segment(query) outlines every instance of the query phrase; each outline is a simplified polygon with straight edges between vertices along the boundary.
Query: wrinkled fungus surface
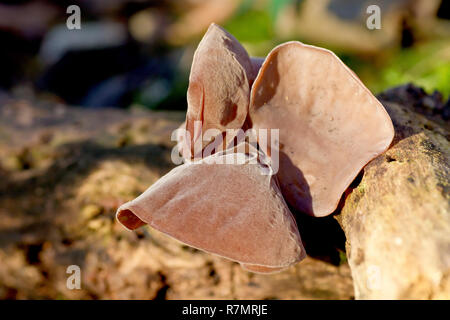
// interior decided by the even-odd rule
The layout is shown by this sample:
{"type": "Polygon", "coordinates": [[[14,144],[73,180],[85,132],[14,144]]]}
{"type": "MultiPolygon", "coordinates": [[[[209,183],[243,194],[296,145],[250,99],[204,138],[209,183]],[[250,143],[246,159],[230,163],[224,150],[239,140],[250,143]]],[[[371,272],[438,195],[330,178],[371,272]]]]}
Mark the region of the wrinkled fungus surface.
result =
{"type": "Polygon", "coordinates": [[[298,210],[316,216],[324,216],[334,212],[342,194],[365,165],[388,148],[394,136],[394,131],[391,119],[381,104],[337,56],[330,51],[296,42],[288,42],[273,49],[266,59],[252,89],[250,109],[250,119],[254,128],[280,128],[280,168],[278,176],[283,194],[288,202],[298,210]]]}
{"type": "Polygon", "coordinates": [[[234,37],[219,26],[211,24],[194,55],[187,95],[188,105],[186,121],[182,126],[191,135],[177,134],[177,147],[187,162],[169,172],[134,200],[124,204],[118,210],[116,219],[131,231],[146,224],[193,247],[239,262],[245,270],[260,273],[271,273],[280,271],[304,258],[305,252],[296,223],[286,203],[300,212],[319,217],[328,215],[335,210],[343,193],[365,165],[388,148],[394,136],[393,124],[384,108],[349,68],[330,51],[296,42],[288,42],[273,49],[266,58],[249,57],[246,51],[234,37]],[[279,129],[279,143],[261,151],[248,141],[235,146],[229,145],[237,138],[226,129],[279,129]],[[200,143],[200,152],[220,140],[225,137],[226,149],[214,149],[212,155],[199,159],[192,152],[196,143],[200,143]],[[217,129],[217,136],[205,141],[201,133],[209,129],[217,129]],[[278,171],[273,171],[276,151],[278,155],[278,171]],[[200,127],[195,127],[195,121],[200,121],[200,127]]]}
{"type": "MultiPolygon", "coordinates": [[[[192,147],[196,142],[204,146],[205,142],[201,140],[200,128],[204,132],[209,129],[216,129],[222,132],[227,129],[238,129],[242,127],[247,116],[250,92],[250,82],[256,77],[253,65],[246,51],[238,41],[229,33],[216,24],[212,24],[201,41],[194,55],[189,81],[187,96],[188,107],[186,121],[186,128],[191,136],[192,147]],[[195,121],[201,121],[203,125],[199,128],[195,127],[195,121]]],[[[229,136],[227,140],[235,138],[229,136]]]]}
{"type": "Polygon", "coordinates": [[[196,248],[248,265],[248,269],[263,273],[277,271],[301,260],[305,255],[296,223],[281,194],[275,176],[262,174],[263,167],[259,162],[251,163],[251,157],[243,154],[215,154],[196,163],[187,163],[175,168],[154,184],[136,199],[121,206],[118,211],[118,219],[123,225],[132,230],[147,223],[154,228],[196,248]],[[246,161],[241,164],[225,164],[226,159],[237,155],[246,161]],[[223,161],[223,164],[214,164],[216,160],[223,161]]]}

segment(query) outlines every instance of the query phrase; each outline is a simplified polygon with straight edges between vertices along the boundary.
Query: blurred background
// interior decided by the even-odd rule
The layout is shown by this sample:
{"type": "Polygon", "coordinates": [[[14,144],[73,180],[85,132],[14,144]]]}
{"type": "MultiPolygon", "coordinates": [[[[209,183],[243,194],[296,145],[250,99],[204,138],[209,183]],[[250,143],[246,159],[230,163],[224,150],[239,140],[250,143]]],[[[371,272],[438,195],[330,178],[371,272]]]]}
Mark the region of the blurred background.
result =
{"type": "Polygon", "coordinates": [[[170,156],[174,143],[169,136],[185,119],[188,78],[193,55],[198,43],[212,21],[223,26],[240,41],[252,56],[266,56],[273,47],[285,41],[298,40],[333,50],[350,66],[375,95],[388,88],[413,82],[390,95],[405,104],[411,104],[448,123],[450,116],[450,1],[445,0],[135,0],[12,0],[0,2],[0,299],[354,299],[352,278],[345,251],[345,235],[333,216],[317,219],[300,215],[296,216],[308,256],[302,263],[281,273],[267,276],[253,274],[242,270],[238,264],[185,246],[150,228],[129,232],[115,222],[115,212],[118,206],[133,199],[173,167],[170,156]],[[377,4],[381,10],[381,29],[369,30],[366,25],[368,5],[377,4]],[[73,264],[81,268],[81,288],[73,290],[67,286],[67,268],[73,264]],[[69,5],[78,5],[81,10],[81,29],[68,30],[66,23],[73,13],[66,13],[69,5]]]}
{"type": "Polygon", "coordinates": [[[88,0],[76,1],[12,0],[0,3],[0,94],[25,92],[73,105],[78,105],[90,108],[110,106],[124,108],[136,106],[153,109],[174,109],[185,110],[187,82],[194,50],[209,24],[215,22],[223,26],[235,36],[253,56],[265,56],[275,45],[288,40],[298,40],[333,50],[351,67],[374,93],[399,84],[413,82],[431,93],[438,89],[446,99],[450,91],[450,9],[448,0],[373,0],[369,1],[349,0],[189,0],[182,1],[165,0],[88,0]],[[81,9],[81,30],[67,30],[66,21],[70,15],[66,13],[67,6],[77,4],[81,9]],[[376,3],[381,9],[381,29],[370,30],[365,26],[369,15],[365,8],[376,3]]]}

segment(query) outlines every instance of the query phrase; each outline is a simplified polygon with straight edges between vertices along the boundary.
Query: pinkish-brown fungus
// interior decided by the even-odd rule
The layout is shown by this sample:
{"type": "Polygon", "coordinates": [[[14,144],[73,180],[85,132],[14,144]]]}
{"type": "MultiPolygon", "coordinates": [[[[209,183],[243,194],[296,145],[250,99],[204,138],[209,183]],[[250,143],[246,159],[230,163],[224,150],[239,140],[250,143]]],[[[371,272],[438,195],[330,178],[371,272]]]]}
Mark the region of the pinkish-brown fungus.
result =
{"type": "Polygon", "coordinates": [[[252,88],[249,116],[253,128],[280,129],[280,164],[278,176],[282,192],[287,202],[297,209],[313,216],[324,216],[334,212],[343,193],[360,171],[369,161],[383,152],[389,147],[394,135],[394,129],[389,116],[381,104],[349,69],[330,51],[296,42],[288,42],[273,49],[265,60],[252,88]]]}
{"type": "Polygon", "coordinates": [[[330,51],[290,41],[273,49],[266,58],[251,58],[235,38],[217,25],[211,24],[194,55],[187,96],[188,106],[185,127],[191,135],[190,140],[180,132],[177,136],[179,151],[193,151],[195,142],[200,142],[202,151],[211,141],[204,142],[200,132],[216,128],[221,136],[225,136],[227,150],[177,167],[164,176],[137,198],[121,206],[117,212],[117,219],[128,229],[133,230],[146,224],[193,247],[239,262],[245,270],[261,273],[270,273],[280,271],[304,258],[305,253],[297,226],[285,200],[295,209],[313,216],[325,216],[334,211],[344,191],[364,166],[372,159],[386,150],[392,141],[394,132],[392,123],[384,108],[355,75],[330,51]],[[232,147],[228,144],[237,137],[225,135],[226,129],[279,129],[279,151],[270,145],[266,155],[247,142],[232,147]],[[279,170],[274,175],[267,156],[275,160],[274,152],[279,152],[279,170]],[[201,121],[200,129],[194,130],[194,121],[201,121]],[[245,160],[238,165],[236,159],[245,160]]]}
{"type": "Polygon", "coordinates": [[[246,268],[255,272],[268,273],[279,271],[301,260],[305,254],[296,223],[283,198],[274,175],[263,175],[264,167],[258,161],[251,162],[255,155],[219,153],[197,162],[188,163],[175,168],[159,180],[136,199],[123,205],[118,209],[117,218],[126,227],[132,230],[147,223],[154,228],[191,246],[241,263],[246,268]],[[225,164],[231,157],[241,157],[243,164],[225,164]],[[222,165],[215,163],[216,160],[222,161],[222,165]]]}
{"type": "MultiPolygon", "coordinates": [[[[248,113],[250,90],[250,82],[256,77],[253,65],[246,51],[238,41],[228,32],[215,24],[211,24],[195,52],[191,69],[187,94],[188,107],[186,119],[186,128],[191,136],[191,149],[193,153],[194,143],[200,143],[202,150],[206,144],[202,139],[200,129],[204,132],[209,129],[216,129],[223,133],[226,129],[241,129],[248,113]],[[195,129],[195,121],[201,121],[201,127],[195,129]]],[[[235,136],[225,137],[225,142],[231,141],[235,136]]]]}

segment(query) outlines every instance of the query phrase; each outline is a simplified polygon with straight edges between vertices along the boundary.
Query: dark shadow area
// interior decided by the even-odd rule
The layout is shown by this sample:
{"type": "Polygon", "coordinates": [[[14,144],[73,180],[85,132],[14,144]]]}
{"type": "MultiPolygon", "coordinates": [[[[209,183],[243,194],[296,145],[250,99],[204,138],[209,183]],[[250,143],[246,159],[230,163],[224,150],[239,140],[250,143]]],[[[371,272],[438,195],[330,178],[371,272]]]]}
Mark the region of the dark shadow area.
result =
{"type": "Polygon", "coordinates": [[[295,216],[306,252],[309,256],[335,265],[339,265],[345,262],[346,258],[345,256],[346,250],[345,246],[346,240],[345,234],[338,222],[336,218],[344,206],[346,198],[351,194],[352,190],[359,186],[364,174],[364,168],[357,176],[341,197],[339,204],[335,212],[325,217],[318,218],[310,216],[298,211],[291,209],[295,216]]]}
{"type": "Polygon", "coordinates": [[[330,215],[322,218],[312,217],[291,209],[295,216],[302,240],[307,254],[312,257],[332,264],[337,266],[344,262],[342,257],[342,253],[345,253],[345,245],[346,237],[341,227],[334,217],[334,215],[330,215]]]}
{"type": "Polygon", "coordinates": [[[299,168],[293,164],[290,158],[283,151],[279,151],[279,169],[277,175],[280,182],[280,187],[283,195],[287,203],[301,211],[307,213],[312,214],[312,198],[310,192],[309,186],[303,174],[299,168]]]}
{"type": "Polygon", "coordinates": [[[306,212],[312,213],[312,198],[310,192],[309,186],[302,172],[295,166],[284,152],[280,152],[280,170],[276,175],[284,181],[284,185],[280,186],[283,194],[290,207],[292,213],[294,214],[305,249],[308,255],[314,258],[339,266],[342,262],[342,255],[345,251],[345,234],[336,220],[333,214],[326,217],[318,218],[307,214],[306,212]],[[303,208],[303,210],[293,209],[296,208],[303,208]]]}
{"type": "Polygon", "coordinates": [[[80,181],[86,176],[90,174],[102,161],[109,160],[121,160],[130,163],[144,162],[150,169],[154,170],[161,174],[165,174],[174,166],[170,160],[170,148],[160,145],[152,144],[148,144],[125,146],[120,148],[114,147],[105,147],[88,140],[81,142],[66,144],[57,149],[58,158],[49,168],[38,175],[34,175],[28,179],[17,181],[4,181],[0,186],[0,192],[4,195],[11,197],[19,197],[23,196],[39,187],[44,187],[49,192],[55,189],[58,185],[62,183],[67,186],[74,187],[75,180],[80,181]]]}
{"type": "Polygon", "coordinates": [[[153,300],[159,301],[168,299],[167,298],[167,292],[170,288],[169,284],[167,282],[167,278],[165,274],[163,272],[159,271],[158,273],[159,279],[162,285],[161,288],[157,291],[156,295],[153,300]]]}
{"type": "Polygon", "coordinates": [[[450,20],[450,2],[447,0],[442,0],[437,13],[437,17],[443,19],[450,20]]]}
{"type": "Polygon", "coordinates": [[[410,83],[387,90],[376,96],[384,106],[391,118],[394,126],[395,135],[390,147],[394,146],[399,142],[411,136],[427,130],[433,130],[432,124],[426,124],[422,127],[419,125],[420,121],[414,114],[416,113],[421,115],[433,122],[444,127],[448,126],[448,121],[450,118],[447,114],[448,112],[450,116],[450,102],[444,103],[441,94],[436,91],[429,95],[421,88],[410,83]],[[400,113],[405,112],[405,117],[400,113]]]}

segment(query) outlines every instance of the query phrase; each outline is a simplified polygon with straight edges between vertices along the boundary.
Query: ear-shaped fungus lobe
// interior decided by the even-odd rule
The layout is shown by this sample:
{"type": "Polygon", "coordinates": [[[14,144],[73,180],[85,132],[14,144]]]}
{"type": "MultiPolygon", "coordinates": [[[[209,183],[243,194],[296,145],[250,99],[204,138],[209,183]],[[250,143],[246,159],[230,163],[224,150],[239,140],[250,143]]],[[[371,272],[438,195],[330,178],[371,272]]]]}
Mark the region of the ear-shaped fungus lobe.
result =
{"type": "Polygon", "coordinates": [[[351,71],[331,51],[302,44],[298,42],[289,42],[273,49],[266,59],[252,89],[249,116],[254,128],[280,129],[280,165],[278,176],[282,192],[287,202],[297,209],[315,216],[326,216],[335,210],[342,194],[359,172],[369,161],[383,152],[389,147],[394,135],[393,125],[389,116],[381,104],[351,71]]]}
{"type": "MultiPolygon", "coordinates": [[[[187,128],[193,140],[199,139],[198,132],[194,133],[194,121],[202,121],[203,131],[213,128],[222,132],[228,129],[240,129],[247,117],[250,92],[250,79],[254,78],[254,68],[246,51],[237,40],[228,32],[215,24],[211,24],[208,30],[201,41],[194,55],[189,81],[189,86],[187,94],[188,108],[186,120],[187,128]]],[[[228,137],[229,141],[234,137],[228,137]]]]}
{"type": "Polygon", "coordinates": [[[264,273],[277,271],[301,260],[305,255],[296,223],[283,198],[276,182],[276,176],[261,175],[261,164],[215,164],[210,161],[221,158],[223,160],[229,155],[217,154],[196,162],[182,165],[174,169],[159,180],[136,199],[123,205],[118,209],[117,218],[125,227],[132,229],[146,223],[158,230],[196,248],[245,264],[250,264],[249,269],[264,273]]]}

